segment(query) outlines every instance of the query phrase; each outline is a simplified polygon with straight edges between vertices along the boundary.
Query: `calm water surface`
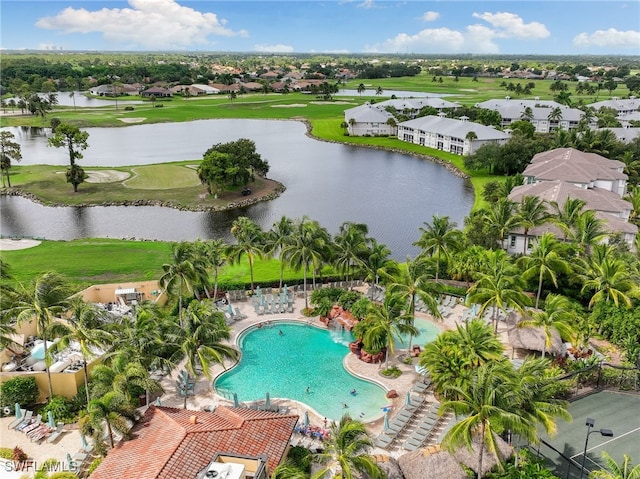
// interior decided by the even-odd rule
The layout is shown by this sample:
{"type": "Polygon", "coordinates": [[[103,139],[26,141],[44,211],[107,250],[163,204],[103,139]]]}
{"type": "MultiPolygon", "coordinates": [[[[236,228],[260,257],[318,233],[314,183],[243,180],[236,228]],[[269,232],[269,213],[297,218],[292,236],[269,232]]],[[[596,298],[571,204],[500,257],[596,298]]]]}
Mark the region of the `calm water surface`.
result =
{"type": "MultiPolygon", "coordinates": [[[[460,225],[472,207],[474,198],[471,183],[458,177],[439,165],[403,154],[317,141],[307,136],[304,123],[292,121],[246,120],[204,120],[195,122],[140,125],[118,128],[88,128],[90,145],[80,163],[83,167],[137,165],[199,158],[213,144],[247,138],[254,140],[258,151],[272,165],[268,176],[284,184],[287,189],[278,199],[227,212],[187,212],[159,207],[117,207],[63,208],[45,207],[19,197],[1,197],[0,234],[7,236],[32,236],[57,240],[65,240],[88,237],[135,238],[175,241],[216,238],[230,240],[229,227],[238,216],[248,216],[268,230],[283,214],[294,219],[306,215],[322,224],[333,234],[344,221],[362,222],[369,226],[369,235],[388,245],[397,260],[416,254],[418,250],[411,244],[419,238],[418,228],[435,214],[449,216],[460,225]]],[[[48,129],[6,128],[14,133],[22,148],[23,164],[48,164],[66,166],[69,161],[65,151],[47,146],[48,129]]]]}
{"type": "Polygon", "coordinates": [[[219,394],[232,399],[234,391],[241,402],[265,399],[267,391],[271,398],[289,398],[309,405],[321,415],[330,419],[338,420],[347,411],[355,418],[371,420],[382,415],[382,408],[388,404],[384,389],[373,383],[357,378],[346,371],[341,363],[348,352],[348,343],[353,340],[351,333],[333,331],[295,323],[276,322],[268,327],[251,329],[239,339],[243,357],[238,365],[215,380],[215,387],[219,394]],[[349,393],[355,389],[356,395],[349,393]]]}

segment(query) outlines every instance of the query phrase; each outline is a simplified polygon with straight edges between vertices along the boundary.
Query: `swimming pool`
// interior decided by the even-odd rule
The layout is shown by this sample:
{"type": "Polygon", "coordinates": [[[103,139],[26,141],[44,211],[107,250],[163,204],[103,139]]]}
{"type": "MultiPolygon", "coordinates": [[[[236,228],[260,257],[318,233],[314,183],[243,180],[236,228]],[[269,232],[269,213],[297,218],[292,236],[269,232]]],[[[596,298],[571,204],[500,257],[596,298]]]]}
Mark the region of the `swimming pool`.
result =
{"type": "MultiPolygon", "coordinates": [[[[418,317],[414,317],[414,325],[420,333],[411,339],[411,345],[419,345],[422,349],[428,343],[434,341],[441,331],[441,329],[431,321],[418,317]]],[[[395,347],[399,349],[407,349],[409,342],[409,335],[403,335],[403,341],[399,342],[395,341],[395,347]]]]}
{"type": "Polygon", "coordinates": [[[222,396],[229,397],[235,392],[240,402],[265,399],[267,391],[271,398],[288,398],[307,404],[321,415],[330,419],[339,420],[346,411],[353,417],[365,421],[374,419],[382,414],[382,408],[389,403],[384,389],[376,384],[355,377],[345,370],[342,364],[352,338],[350,333],[322,329],[305,324],[279,321],[262,328],[251,328],[239,336],[239,345],[242,351],[242,359],[236,367],[218,377],[213,385],[222,396]],[[350,394],[354,388],[357,394],[350,394]]]}

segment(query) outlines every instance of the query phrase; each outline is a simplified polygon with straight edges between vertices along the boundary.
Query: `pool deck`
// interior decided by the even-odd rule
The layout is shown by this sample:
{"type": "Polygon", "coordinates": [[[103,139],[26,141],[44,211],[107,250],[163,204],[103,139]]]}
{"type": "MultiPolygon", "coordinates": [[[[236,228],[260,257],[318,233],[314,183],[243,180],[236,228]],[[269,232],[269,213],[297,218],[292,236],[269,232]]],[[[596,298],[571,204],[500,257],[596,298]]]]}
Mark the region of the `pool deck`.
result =
{"type": "MultiPolygon", "coordinates": [[[[23,448],[31,458],[40,464],[48,458],[55,458],[63,461],[67,452],[73,454],[79,450],[81,445],[80,434],[75,425],[68,425],[65,432],[55,444],[44,443],[40,444],[31,443],[26,435],[16,431],[6,429],[6,425],[13,420],[13,417],[0,418],[0,447],[13,447],[17,445],[23,448]]],[[[420,378],[413,365],[407,365],[397,360],[398,355],[407,352],[397,350],[392,362],[402,370],[403,374],[395,379],[383,377],[379,373],[382,368],[381,364],[368,364],[361,361],[354,355],[348,352],[342,364],[354,375],[376,382],[388,391],[395,390],[398,394],[398,398],[388,400],[392,407],[390,417],[404,405],[405,395],[420,378]]],[[[245,301],[232,304],[248,317],[231,325],[231,341],[234,345],[239,334],[248,328],[262,322],[274,322],[279,320],[298,321],[325,329],[327,327],[316,317],[309,318],[300,314],[305,305],[302,297],[295,297],[294,313],[256,315],[250,302],[245,301]]],[[[201,410],[219,405],[233,406],[232,402],[217,395],[211,388],[212,382],[201,376],[195,386],[195,396],[187,398],[187,409],[201,410]]],[[[303,418],[305,411],[309,414],[310,424],[323,427],[324,419],[311,408],[303,403],[281,398],[271,398],[271,403],[288,409],[290,414],[296,414],[303,418]]],[[[183,365],[179,365],[171,374],[163,378],[161,382],[165,392],[160,399],[163,406],[182,408],[184,401],[176,392],[175,381],[183,365]]],[[[416,312],[416,316],[430,320],[443,330],[454,329],[459,322],[466,307],[458,303],[452,311],[451,315],[441,321],[434,320],[430,315],[416,312]]],[[[365,424],[372,438],[381,432],[383,425],[383,417],[365,424]]],[[[296,434],[292,441],[293,444],[301,443],[312,448],[309,439],[296,434]]],[[[384,450],[375,448],[374,452],[395,456],[402,454],[401,450],[384,450]]],[[[223,366],[217,365],[211,368],[212,379],[224,372],[223,366]]],[[[499,330],[501,338],[507,349],[506,331],[499,330]]],[[[426,400],[434,400],[429,392],[426,400]]],[[[0,470],[0,477],[4,477],[4,470],[0,470]]],[[[365,292],[366,287],[356,288],[365,292]]],[[[510,354],[508,349],[505,354],[510,354]]]]}
{"type": "MultiPolygon", "coordinates": [[[[383,387],[386,391],[395,390],[399,396],[388,401],[392,405],[391,416],[404,404],[406,394],[421,377],[415,370],[415,364],[407,365],[397,360],[398,355],[407,353],[396,349],[396,357],[391,360],[391,364],[395,364],[403,371],[399,378],[388,378],[379,374],[385,364],[368,364],[358,359],[355,355],[348,353],[343,362],[346,369],[356,376],[372,381],[383,387]]],[[[231,341],[235,346],[239,333],[260,323],[272,323],[280,320],[297,321],[325,329],[325,325],[319,321],[319,317],[306,317],[301,314],[304,304],[304,297],[295,297],[294,313],[282,313],[257,315],[249,301],[235,302],[231,305],[238,308],[247,318],[231,324],[231,341]]],[[[233,405],[232,401],[217,395],[211,388],[212,382],[201,376],[195,385],[195,396],[187,398],[187,408],[197,410],[223,405],[233,405]]],[[[304,417],[305,411],[309,414],[310,424],[322,427],[325,419],[306,404],[283,398],[270,398],[271,403],[288,409],[290,413],[304,417]]],[[[166,376],[161,382],[165,392],[161,399],[162,406],[183,407],[184,399],[177,394],[175,384],[180,366],[170,376],[166,376]]],[[[430,315],[417,312],[417,316],[431,321],[443,330],[454,329],[459,322],[466,307],[458,303],[453,309],[451,314],[442,320],[436,320],[430,315]]],[[[383,424],[382,413],[378,419],[365,423],[372,438],[382,431],[383,424]]],[[[212,379],[225,371],[219,364],[211,368],[212,379]]],[[[506,346],[506,332],[500,331],[503,342],[506,346]]],[[[366,292],[366,287],[355,288],[366,292]]]]}

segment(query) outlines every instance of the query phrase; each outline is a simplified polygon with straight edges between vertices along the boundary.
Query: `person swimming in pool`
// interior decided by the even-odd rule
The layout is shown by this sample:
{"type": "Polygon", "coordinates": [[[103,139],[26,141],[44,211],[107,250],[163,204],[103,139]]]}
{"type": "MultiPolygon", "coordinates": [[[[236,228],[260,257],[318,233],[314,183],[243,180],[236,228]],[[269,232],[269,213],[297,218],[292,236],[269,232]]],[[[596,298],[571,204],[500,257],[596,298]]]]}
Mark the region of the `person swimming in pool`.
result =
{"type": "Polygon", "coordinates": [[[354,396],[358,393],[357,392],[356,389],[352,389],[350,392],[351,395],[354,396]]]}

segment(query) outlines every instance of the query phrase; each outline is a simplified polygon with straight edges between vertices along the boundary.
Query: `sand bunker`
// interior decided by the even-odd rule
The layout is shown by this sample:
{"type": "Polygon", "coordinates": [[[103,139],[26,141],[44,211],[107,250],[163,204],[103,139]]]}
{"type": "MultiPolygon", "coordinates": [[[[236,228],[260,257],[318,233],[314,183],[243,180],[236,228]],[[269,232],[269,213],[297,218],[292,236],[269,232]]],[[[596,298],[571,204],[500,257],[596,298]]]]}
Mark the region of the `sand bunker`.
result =
{"type": "Polygon", "coordinates": [[[125,123],[139,123],[143,122],[146,118],[142,117],[136,117],[132,118],[119,118],[119,120],[125,123]]]}
{"type": "Polygon", "coordinates": [[[319,105],[332,105],[351,104],[355,104],[351,102],[341,101],[312,101],[309,103],[319,105]]]}
{"type": "Polygon", "coordinates": [[[37,240],[15,238],[17,239],[9,238],[0,238],[0,251],[8,251],[25,249],[33,247],[38,246],[41,242],[37,240]]]}
{"type": "Polygon", "coordinates": [[[93,171],[88,171],[86,181],[90,183],[106,183],[117,182],[125,180],[130,177],[130,173],[114,170],[97,170],[93,171]]]}
{"type": "Polygon", "coordinates": [[[308,105],[304,104],[289,104],[287,105],[271,105],[271,107],[278,108],[288,108],[301,107],[305,107],[308,105]]]}

